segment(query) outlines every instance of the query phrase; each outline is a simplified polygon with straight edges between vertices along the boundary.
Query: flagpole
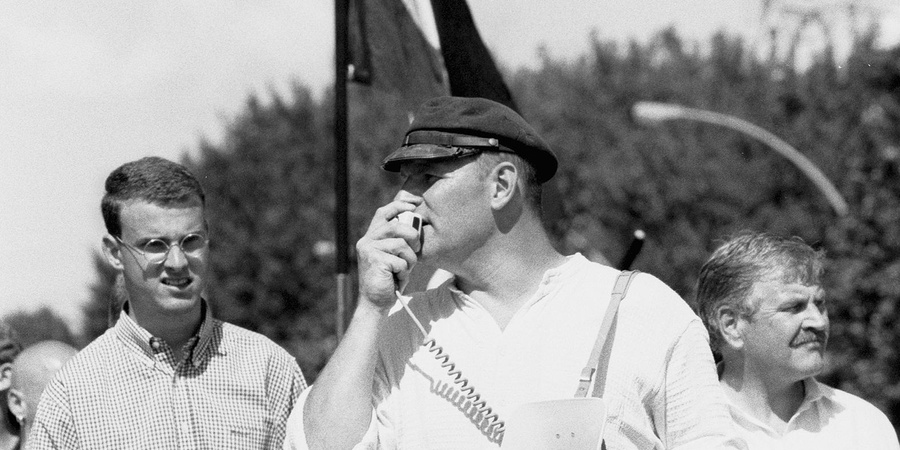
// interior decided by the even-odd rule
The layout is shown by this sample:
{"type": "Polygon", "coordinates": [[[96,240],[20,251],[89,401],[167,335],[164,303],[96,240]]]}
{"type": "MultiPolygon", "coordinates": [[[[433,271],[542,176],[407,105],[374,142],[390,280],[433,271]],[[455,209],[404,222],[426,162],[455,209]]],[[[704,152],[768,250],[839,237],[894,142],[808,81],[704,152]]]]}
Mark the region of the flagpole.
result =
{"type": "Polygon", "coordinates": [[[335,198],[336,298],[336,333],[339,341],[344,333],[345,311],[349,303],[349,254],[348,208],[349,200],[348,173],[347,93],[349,0],[335,0],[335,96],[334,117],[335,167],[334,178],[335,198]]]}

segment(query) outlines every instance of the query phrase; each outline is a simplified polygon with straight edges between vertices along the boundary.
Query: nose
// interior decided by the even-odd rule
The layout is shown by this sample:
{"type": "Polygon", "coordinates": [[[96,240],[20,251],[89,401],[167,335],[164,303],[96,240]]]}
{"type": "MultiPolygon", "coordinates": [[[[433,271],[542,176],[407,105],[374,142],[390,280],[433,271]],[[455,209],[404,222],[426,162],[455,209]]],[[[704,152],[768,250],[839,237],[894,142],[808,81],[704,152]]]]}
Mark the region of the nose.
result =
{"type": "Polygon", "coordinates": [[[812,302],[811,301],[807,308],[807,313],[804,319],[804,327],[820,330],[827,330],[829,326],[829,320],[827,310],[812,302]]]}
{"type": "Polygon", "coordinates": [[[163,263],[167,269],[179,269],[185,267],[188,261],[187,257],[183,250],[178,243],[170,246],[163,263]]]}
{"type": "Polygon", "coordinates": [[[420,204],[422,200],[421,194],[424,190],[415,186],[415,182],[411,181],[412,177],[411,177],[406,180],[398,193],[395,195],[394,200],[398,200],[416,205],[420,204]]]}

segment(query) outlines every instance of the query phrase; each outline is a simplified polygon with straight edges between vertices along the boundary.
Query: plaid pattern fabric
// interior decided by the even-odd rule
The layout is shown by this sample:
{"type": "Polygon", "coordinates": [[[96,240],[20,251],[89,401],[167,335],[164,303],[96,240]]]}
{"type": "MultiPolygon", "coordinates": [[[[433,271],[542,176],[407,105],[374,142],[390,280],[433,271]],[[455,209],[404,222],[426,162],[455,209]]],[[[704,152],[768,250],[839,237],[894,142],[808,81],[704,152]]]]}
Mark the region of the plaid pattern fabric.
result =
{"type": "Polygon", "coordinates": [[[198,334],[185,345],[185,359],[178,365],[170,347],[134,322],[126,313],[121,314],[117,324],[83,350],[64,367],[42,395],[34,425],[25,445],[31,449],[280,449],[284,438],[286,420],[297,397],[307,384],[295,360],[279,346],[261,335],[214,319],[204,304],[205,317],[198,334]]]}

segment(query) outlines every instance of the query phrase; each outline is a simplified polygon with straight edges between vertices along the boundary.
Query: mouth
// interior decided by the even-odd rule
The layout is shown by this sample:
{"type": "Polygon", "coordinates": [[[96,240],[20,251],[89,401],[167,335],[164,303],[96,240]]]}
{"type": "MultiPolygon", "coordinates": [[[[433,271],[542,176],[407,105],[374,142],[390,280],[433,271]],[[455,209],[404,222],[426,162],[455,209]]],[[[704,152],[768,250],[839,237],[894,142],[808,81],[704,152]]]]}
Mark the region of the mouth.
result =
{"type": "Polygon", "coordinates": [[[826,338],[824,336],[812,335],[813,336],[808,336],[798,339],[793,343],[792,347],[801,347],[805,346],[820,347],[824,346],[826,338]]]}
{"type": "Polygon", "coordinates": [[[189,277],[169,277],[161,280],[162,284],[180,289],[184,288],[191,284],[193,278],[189,277]]]}

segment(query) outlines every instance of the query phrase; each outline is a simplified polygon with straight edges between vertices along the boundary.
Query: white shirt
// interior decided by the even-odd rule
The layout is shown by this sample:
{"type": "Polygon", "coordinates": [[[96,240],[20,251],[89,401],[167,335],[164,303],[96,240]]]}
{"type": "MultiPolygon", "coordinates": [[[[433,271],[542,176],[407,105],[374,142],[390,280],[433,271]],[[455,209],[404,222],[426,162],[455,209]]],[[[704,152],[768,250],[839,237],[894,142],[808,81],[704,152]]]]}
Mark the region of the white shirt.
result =
{"type": "Polygon", "coordinates": [[[790,420],[784,433],[780,434],[765,424],[741,410],[734,403],[729,403],[731,414],[750,450],[762,449],[767,450],[797,450],[812,449],[816,450],[839,449],[898,450],[900,446],[896,432],[884,413],[871,404],[856,396],[820,383],[811,377],[804,381],[806,392],[804,400],[798,410],[790,420]]]}
{"type": "MultiPolygon", "coordinates": [[[[573,254],[562,266],[548,271],[531,299],[516,313],[503,331],[479,303],[446,283],[439,288],[415,295],[409,306],[486,403],[504,420],[516,406],[529,402],[574,397],[580,375],[595,342],[618,271],[573,254]]],[[[609,449],[721,449],[729,438],[736,437],[717,378],[705,328],[682,299],[662,282],[646,273],[637,275],[619,309],[604,396],[609,412],[604,439],[609,449]]],[[[459,400],[454,383],[423,344],[423,336],[404,310],[396,309],[390,316],[380,343],[380,357],[375,378],[375,419],[364,441],[355,448],[420,449],[497,449],[499,444],[490,441],[466,412],[470,404],[459,400]]],[[[288,422],[286,448],[306,448],[302,427],[302,410],[305,397],[301,397],[288,422]]]]}

